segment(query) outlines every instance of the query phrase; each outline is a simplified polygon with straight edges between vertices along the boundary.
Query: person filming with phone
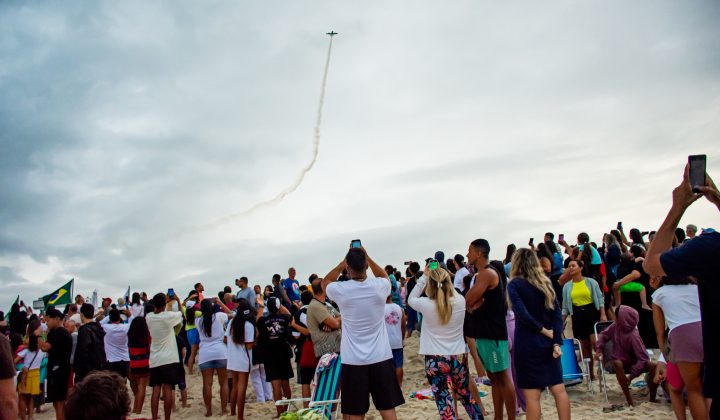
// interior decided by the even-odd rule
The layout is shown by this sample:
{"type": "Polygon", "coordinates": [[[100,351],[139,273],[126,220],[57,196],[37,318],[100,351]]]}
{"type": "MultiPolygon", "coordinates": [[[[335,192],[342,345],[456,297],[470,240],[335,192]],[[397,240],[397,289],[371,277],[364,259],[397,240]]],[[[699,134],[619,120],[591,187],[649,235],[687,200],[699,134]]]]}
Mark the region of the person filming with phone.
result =
{"type": "Polygon", "coordinates": [[[706,155],[689,156],[681,182],[672,192],[672,205],[664,221],[658,230],[647,252],[643,267],[651,277],[664,276],[675,279],[691,276],[697,278],[702,329],[704,361],[704,375],[703,392],[705,397],[712,400],[709,407],[709,417],[713,419],[720,418],[720,407],[718,403],[720,396],[720,361],[717,356],[720,352],[720,306],[715,302],[720,294],[720,258],[720,233],[706,228],[703,233],[679,247],[673,249],[672,244],[676,229],[686,210],[696,201],[704,197],[720,211],[720,191],[705,170],[706,155]]]}
{"type": "Polygon", "coordinates": [[[353,240],[351,246],[344,259],[323,278],[322,286],[328,298],[332,300],[338,305],[343,316],[340,352],[342,359],[341,390],[341,410],[346,419],[362,419],[369,410],[369,396],[372,395],[374,404],[384,420],[397,419],[395,408],[405,402],[396,377],[391,347],[384,323],[385,302],[391,291],[391,283],[385,270],[367,255],[359,240],[353,240]],[[338,283],[337,278],[346,268],[349,280],[338,283]],[[369,267],[373,276],[366,275],[369,267]]]}

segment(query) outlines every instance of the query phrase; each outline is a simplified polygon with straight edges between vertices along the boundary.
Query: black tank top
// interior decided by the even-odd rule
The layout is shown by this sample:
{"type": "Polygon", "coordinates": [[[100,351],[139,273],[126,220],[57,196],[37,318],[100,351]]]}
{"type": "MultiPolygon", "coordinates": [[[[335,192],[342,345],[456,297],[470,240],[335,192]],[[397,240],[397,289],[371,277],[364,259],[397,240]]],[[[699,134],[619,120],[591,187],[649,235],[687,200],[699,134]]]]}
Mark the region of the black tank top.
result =
{"type": "Polygon", "coordinates": [[[496,340],[508,340],[506,317],[507,307],[505,295],[505,289],[501,276],[493,266],[487,265],[485,269],[489,268],[496,272],[499,280],[497,286],[493,289],[487,289],[483,296],[483,304],[477,309],[471,313],[468,331],[468,335],[473,338],[478,338],[496,340]]]}

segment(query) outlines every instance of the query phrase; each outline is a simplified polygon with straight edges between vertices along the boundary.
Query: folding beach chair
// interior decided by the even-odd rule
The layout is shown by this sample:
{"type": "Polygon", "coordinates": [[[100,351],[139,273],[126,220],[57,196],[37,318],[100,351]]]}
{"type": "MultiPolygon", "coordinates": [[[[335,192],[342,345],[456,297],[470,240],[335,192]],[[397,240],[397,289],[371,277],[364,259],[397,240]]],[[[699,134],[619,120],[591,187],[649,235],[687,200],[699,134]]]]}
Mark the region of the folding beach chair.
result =
{"type": "MultiPolygon", "coordinates": [[[[599,378],[600,385],[604,393],[605,401],[607,403],[609,403],[608,397],[606,380],[605,375],[606,370],[605,367],[605,362],[606,358],[602,351],[598,356],[599,366],[598,368],[600,373],[599,378]]],[[[596,337],[602,332],[608,328],[614,322],[610,321],[604,321],[595,323],[594,328],[594,332],[596,337]]]]}
{"type": "Polygon", "coordinates": [[[562,352],[561,361],[564,385],[569,387],[581,384],[586,377],[588,381],[588,389],[592,394],[592,381],[590,377],[589,364],[589,359],[585,358],[582,352],[579,340],[565,338],[561,347],[562,352]],[[584,368],[581,368],[581,363],[584,368]]]}
{"type": "Polygon", "coordinates": [[[340,387],[341,361],[340,354],[332,353],[321,356],[313,381],[313,388],[311,398],[283,399],[275,402],[275,406],[288,405],[300,414],[310,412],[321,414],[323,420],[332,420],[337,419],[340,403],[340,387]],[[302,405],[305,402],[309,402],[309,408],[303,410],[302,405]]]}

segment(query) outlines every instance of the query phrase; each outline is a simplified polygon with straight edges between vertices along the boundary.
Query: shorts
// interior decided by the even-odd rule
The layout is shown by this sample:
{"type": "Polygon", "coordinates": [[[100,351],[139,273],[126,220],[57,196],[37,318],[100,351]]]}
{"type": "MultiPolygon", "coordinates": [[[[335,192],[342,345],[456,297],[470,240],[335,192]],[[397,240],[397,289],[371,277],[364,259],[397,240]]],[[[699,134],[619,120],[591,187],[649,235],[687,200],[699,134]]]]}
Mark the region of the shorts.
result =
{"type": "Polygon", "coordinates": [[[179,362],[150,368],[150,375],[149,384],[151,387],[163,385],[177,385],[180,381],[179,374],[179,370],[182,366],[178,367],[179,362]]]}
{"type": "Polygon", "coordinates": [[[506,370],[510,367],[510,362],[508,342],[507,340],[499,340],[478,338],[476,341],[476,346],[478,355],[485,369],[491,373],[497,373],[506,370]]]}
{"type": "Polygon", "coordinates": [[[627,283],[619,287],[619,292],[631,292],[638,293],[642,291],[644,287],[643,285],[637,282],[632,281],[632,282],[627,283]]]}
{"type": "Polygon", "coordinates": [[[682,378],[678,366],[668,361],[666,369],[666,379],[668,383],[673,389],[678,390],[683,390],[685,386],[684,382],[682,378]]]}
{"type": "Polygon", "coordinates": [[[186,333],[188,342],[191,346],[194,345],[199,345],[200,340],[199,335],[197,328],[193,328],[195,329],[187,330],[186,333]]]}
{"type": "Polygon", "coordinates": [[[272,362],[264,363],[265,371],[265,381],[270,382],[274,380],[288,380],[294,377],[294,375],[290,359],[288,358],[274,358],[272,362]]]}
{"type": "Polygon", "coordinates": [[[297,376],[297,383],[301,385],[310,385],[314,377],[315,373],[315,368],[304,368],[300,367],[299,362],[296,366],[297,376]]]}
{"type": "Polygon", "coordinates": [[[70,366],[66,367],[59,367],[54,370],[48,368],[47,383],[47,402],[56,402],[65,401],[67,398],[67,393],[69,388],[68,383],[70,375],[70,366]]]}
{"type": "Polygon", "coordinates": [[[22,387],[21,383],[18,389],[21,395],[40,395],[40,369],[33,369],[25,372],[25,387],[22,387]]]}
{"type": "Polygon", "coordinates": [[[117,362],[111,362],[107,364],[106,370],[114,372],[124,378],[128,378],[129,368],[129,361],[119,361],[117,362]]]}
{"type": "Polygon", "coordinates": [[[395,368],[392,358],[384,361],[368,365],[350,365],[342,364],[341,381],[341,410],[343,414],[354,415],[363,415],[369,411],[369,396],[372,395],[373,402],[377,410],[389,410],[405,403],[403,395],[395,374],[395,368]]]}
{"type": "Polygon", "coordinates": [[[685,324],[676,327],[668,334],[668,345],[670,348],[669,360],[675,363],[681,362],[700,363],[704,363],[704,352],[702,334],[702,322],[701,321],[685,324]]]}
{"type": "Polygon", "coordinates": [[[199,369],[202,371],[209,369],[226,369],[227,367],[227,359],[222,359],[218,360],[213,360],[209,361],[199,364],[199,369]]]}
{"type": "Polygon", "coordinates": [[[393,361],[396,369],[397,368],[402,368],[404,363],[404,357],[403,348],[398,348],[400,349],[392,349],[393,361]]]}

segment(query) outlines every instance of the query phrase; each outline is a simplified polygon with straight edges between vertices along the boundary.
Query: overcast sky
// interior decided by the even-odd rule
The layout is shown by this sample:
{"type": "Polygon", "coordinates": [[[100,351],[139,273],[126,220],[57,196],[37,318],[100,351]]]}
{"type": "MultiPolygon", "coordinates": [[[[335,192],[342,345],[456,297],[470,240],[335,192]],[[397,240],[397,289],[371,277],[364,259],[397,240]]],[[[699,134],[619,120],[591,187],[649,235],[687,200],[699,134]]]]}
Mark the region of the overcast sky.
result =
{"type": "MultiPolygon", "coordinates": [[[[295,265],[303,283],[312,272],[322,275],[341,259],[351,238],[360,238],[377,262],[397,265],[443,250],[448,254],[466,252],[469,241],[482,236],[491,241],[493,257],[501,258],[508,243],[524,244],[548,230],[571,237],[585,230],[597,241],[621,219],[627,228],[656,229],[669,209],[671,189],[678,183],[688,154],[707,153],[709,174],[720,177],[720,3],[663,1],[527,2],[163,2],[129,1],[125,2],[0,2],[0,308],[5,311],[18,292],[27,303],[75,277],[77,293],[120,296],[127,287],[152,293],[173,287],[183,294],[199,280],[213,293],[243,274],[257,284],[268,284],[271,276],[295,265]],[[299,188],[279,204],[213,227],[206,226],[272,197],[292,183],[311,159],[314,124],[330,29],[340,32],[333,42],[318,161],[299,188]]],[[[717,212],[704,200],[695,204],[681,223],[720,227],[717,212]]]]}

